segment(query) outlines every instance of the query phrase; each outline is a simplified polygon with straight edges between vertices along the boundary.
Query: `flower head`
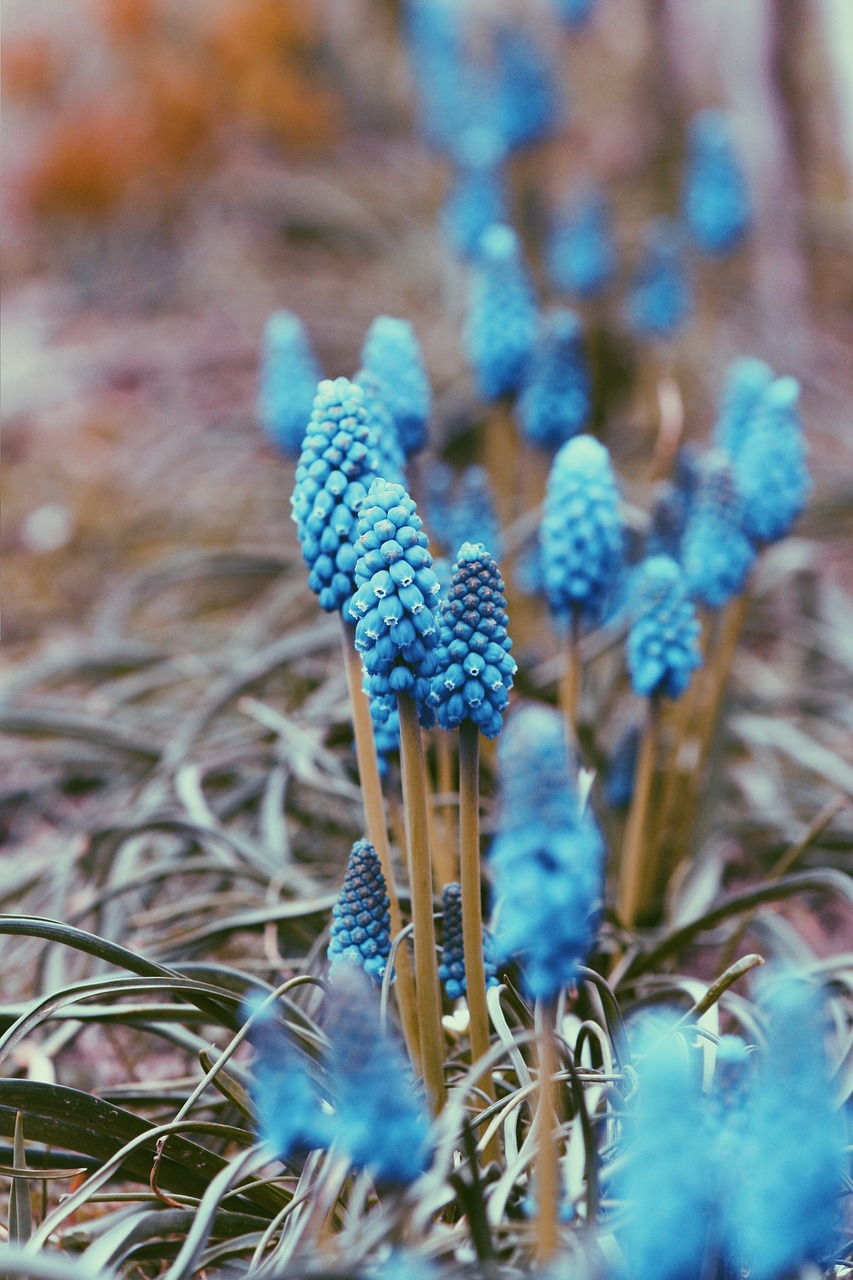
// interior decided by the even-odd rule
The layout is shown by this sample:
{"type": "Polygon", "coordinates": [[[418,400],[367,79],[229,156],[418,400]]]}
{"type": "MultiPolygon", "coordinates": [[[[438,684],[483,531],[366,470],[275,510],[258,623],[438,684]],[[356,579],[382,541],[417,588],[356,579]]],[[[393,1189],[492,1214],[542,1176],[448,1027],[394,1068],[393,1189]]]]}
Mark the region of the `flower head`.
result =
{"type": "Polygon", "coordinates": [[[435,672],[431,682],[430,703],[437,708],[438,723],[445,729],[455,729],[465,720],[472,721],[486,737],[493,738],[500,732],[516,665],[510,654],[504,585],[495,562],[482,544],[465,542],[459,550],[448,594],[441,607],[440,641],[435,653],[435,672]]]}
{"type": "Polygon", "coordinates": [[[567,292],[582,299],[597,298],[613,279],[616,268],[616,250],[608,205],[600,192],[594,192],[563,207],[550,228],[545,247],[545,264],[552,289],[567,292]]]}
{"type": "Polygon", "coordinates": [[[626,304],[626,315],[629,327],[640,337],[655,339],[667,339],[673,337],[688,319],[693,307],[692,290],[682,251],[682,237],[676,224],[669,219],[658,218],[647,228],[644,252],[632,278],[626,304]]]}
{"type": "Polygon", "coordinates": [[[755,551],[744,530],[744,506],[736,488],[730,458],[721,450],[712,450],[703,458],[699,468],[699,482],[694,501],[690,509],[681,547],[681,562],[688,589],[692,596],[712,608],[719,608],[742,590],[755,559],[755,551]]]}
{"type": "Polygon", "coordinates": [[[557,78],[554,65],[527,28],[515,22],[499,23],[495,32],[496,96],[494,111],[500,133],[509,149],[514,149],[528,145],[550,135],[558,123],[561,107],[557,78]]]}
{"type": "Polygon", "coordinates": [[[332,971],[342,963],[356,963],[375,981],[380,982],[384,974],[390,950],[390,917],[386,883],[376,850],[367,840],[360,840],[353,845],[338,902],[334,905],[330,939],[327,951],[332,971]]]}
{"type": "MultiPolygon", "coordinates": [[[[443,910],[442,914],[443,942],[439,975],[449,1000],[457,1000],[466,994],[466,983],[463,932],[461,886],[454,882],[445,886],[442,895],[443,910]]],[[[496,969],[492,956],[492,938],[488,931],[484,929],[483,940],[485,978],[487,987],[497,985],[496,969]]]]}
{"type": "Polygon", "coordinates": [[[361,354],[362,369],[376,376],[381,394],[396,426],[398,439],[406,458],[422,448],[426,440],[426,427],[431,407],[431,391],[420,348],[412,326],[405,320],[383,315],[375,318],[366,335],[361,354]]]}
{"type": "Polygon", "coordinates": [[[505,149],[498,133],[489,127],[473,126],[465,130],[456,152],[457,166],[450,191],[442,208],[442,225],[446,236],[454,251],[465,260],[473,257],[483,233],[491,224],[503,222],[507,217],[508,203],[505,180],[501,167],[505,149]]]}
{"type": "Polygon", "coordinates": [[[517,391],[524,381],[536,333],[536,302],[516,233],[507,225],[496,224],[487,229],[480,240],[474,266],[464,338],[466,350],[480,396],[486,400],[494,400],[517,391]]]}
{"type": "Polygon", "coordinates": [[[554,11],[559,21],[570,30],[575,30],[585,25],[591,17],[595,7],[596,0],[552,0],[554,11]]]}
{"type": "Polygon", "coordinates": [[[319,383],[295,475],[296,481],[291,501],[293,518],[309,573],[309,585],[317,593],[321,607],[328,612],[343,610],[355,588],[356,555],[353,548],[358,513],[376,472],[376,447],[361,388],[344,378],[319,383]]]}
{"type": "Polygon", "coordinates": [[[780,377],[765,390],[748,422],[733,460],[736,483],[743,500],[745,532],[757,544],[771,543],[785,537],[805,506],[811,486],[806,460],[806,449],[799,409],[800,384],[793,377],[780,377]]]}
{"type": "Polygon", "coordinates": [[[252,1096],[258,1116],[260,1136],[275,1152],[277,1158],[283,1161],[327,1146],[330,1139],[328,1122],[320,1110],[317,1094],[299,1055],[282,1023],[278,1021],[272,1008],[248,1005],[245,1016],[255,1015],[249,1034],[249,1040],[255,1050],[252,1096]]]}
{"type": "Polygon", "coordinates": [[[731,362],[726,371],[712,437],[714,444],[725,450],[733,458],[737,455],[749,429],[749,424],[764,394],[774,380],[773,369],[761,360],[751,357],[741,357],[731,362]]]}
{"type": "Polygon", "coordinates": [[[300,318],[288,311],[279,311],[270,316],[264,331],[258,394],[258,415],[268,437],[284,454],[298,457],[322,372],[300,318]]]}
{"type": "Polygon", "coordinates": [[[689,685],[692,671],[702,662],[698,641],[700,628],[693,603],[689,598],[684,576],[677,563],[668,556],[658,555],[645,560],[636,570],[631,595],[632,620],[627,643],[627,664],[635,693],[648,696],[660,693],[673,699],[681,696],[689,685]]]}
{"type": "Polygon", "coordinates": [[[645,553],[647,557],[664,554],[680,562],[682,541],[699,482],[700,456],[696,446],[688,444],[681,447],[676,455],[672,480],[664,483],[657,496],[651,514],[651,522],[645,545],[645,553]]]}
{"type": "Polygon", "coordinates": [[[471,464],[463,470],[458,480],[452,500],[448,506],[443,533],[446,544],[453,550],[465,542],[482,542],[496,555],[500,554],[501,530],[499,518],[496,511],[494,494],[488,471],[478,464],[471,464]]]}
{"type": "Polygon", "coordinates": [[[566,309],[555,309],[541,323],[536,344],[533,351],[528,380],[519,400],[519,418],[522,431],[531,442],[544,447],[557,448],[582,430],[589,418],[592,405],[592,389],[583,337],[583,326],[578,316],[566,309]]]}
{"type": "Polygon", "coordinates": [[[686,223],[699,249],[711,255],[722,255],[737,247],[748,231],[750,222],[750,202],[745,176],[735,149],[730,120],[724,111],[709,110],[698,113],[691,122],[688,135],[688,151],[682,194],[682,207],[686,223]]]}
{"type": "Polygon", "coordinates": [[[389,696],[375,696],[370,699],[370,712],[373,725],[374,741],[380,775],[383,779],[388,773],[390,756],[399,752],[400,746],[400,732],[399,715],[395,700],[389,696]]]}
{"type": "Polygon", "coordinates": [[[393,417],[387,406],[380,381],[376,375],[363,368],[356,373],[354,381],[361,388],[369,422],[374,434],[376,474],[386,480],[406,486],[405,459],[393,417]]]}

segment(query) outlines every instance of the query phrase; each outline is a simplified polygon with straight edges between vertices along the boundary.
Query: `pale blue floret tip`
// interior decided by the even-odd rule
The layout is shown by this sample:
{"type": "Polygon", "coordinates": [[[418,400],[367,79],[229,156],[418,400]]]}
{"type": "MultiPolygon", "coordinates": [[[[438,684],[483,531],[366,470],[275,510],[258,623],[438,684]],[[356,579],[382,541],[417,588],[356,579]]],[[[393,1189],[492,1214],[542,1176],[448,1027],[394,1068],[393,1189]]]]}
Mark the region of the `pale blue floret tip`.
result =
{"type": "Polygon", "coordinates": [[[287,456],[298,456],[311,412],[317,385],[323,375],[302,322],[296,315],[287,311],[278,311],[271,315],[264,330],[258,392],[258,412],[261,423],[269,439],[287,456]]]}

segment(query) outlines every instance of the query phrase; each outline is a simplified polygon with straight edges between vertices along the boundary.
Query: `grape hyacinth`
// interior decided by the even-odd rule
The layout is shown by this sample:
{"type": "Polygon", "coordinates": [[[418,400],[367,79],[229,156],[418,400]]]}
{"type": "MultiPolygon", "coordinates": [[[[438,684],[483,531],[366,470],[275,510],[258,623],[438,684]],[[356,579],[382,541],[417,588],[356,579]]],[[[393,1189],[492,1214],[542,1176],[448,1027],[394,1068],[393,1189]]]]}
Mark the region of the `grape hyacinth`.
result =
{"type": "Polygon", "coordinates": [[[755,544],[768,544],[785,537],[805,506],[811,484],[806,462],[806,450],[799,408],[800,385],[793,377],[780,377],[766,389],[749,421],[733,460],[736,484],[743,501],[745,531],[755,544]]]}
{"type": "Polygon", "coordinates": [[[404,7],[406,40],[413,86],[417,95],[419,124],[426,141],[439,150],[452,155],[459,134],[471,119],[471,113],[476,101],[473,76],[466,50],[461,8],[452,0],[407,0],[404,7]]]}
{"type": "Polygon", "coordinates": [[[380,392],[395,424],[400,445],[406,458],[422,448],[426,441],[426,428],[431,406],[431,391],[420,348],[412,326],[402,319],[383,315],[375,318],[366,335],[361,354],[362,369],[374,375],[378,380],[380,392]]]}
{"type": "Polygon", "coordinates": [[[687,320],[692,310],[692,289],[682,251],[682,235],[677,225],[670,219],[658,218],[646,229],[644,253],[632,279],[626,303],[626,316],[629,327],[639,338],[666,339],[673,337],[687,320]]]}
{"type": "Polygon", "coordinates": [[[344,378],[319,383],[295,475],[296,480],[291,505],[303,556],[309,570],[309,586],[318,596],[320,605],[326,612],[342,611],[355,590],[356,553],[353,548],[358,512],[376,475],[376,447],[361,388],[344,378]]]}
{"type": "Polygon", "coordinates": [[[747,434],[750,422],[762,397],[774,380],[773,369],[761,360],[750,357],[742,357],[731,362],[726,372],[712,436],[713,443],[728,452],[732,458],[736,457],[747,434]]]}
{"type": "Polygon", "coordinates": [[[645,557],[664,554],[680,562],[682,541],[698,484],[699,474],[699,452],[696,446],[688,444],[681,447],[676,454],[672,479],[663,484],[653,506],[650,525],[645,544],[645,557]]]}
{"type": "Polygon", "coordinates": [[[435,673],[431,681],[430,702],[437,710],[438,723],[446,730],[457,729],[464,719],[474,724],[485,737],[494,738],[500,733],[516,666],[509,652],[512,646],[507,631],[505,588],[495,562],[482,543],[464,542],[455,563],[449,592],[441,607],[439,644],[435,652],[435,673]]]}
{"type": "Polygon", "coordinates": [[[390,950],[390,919],[387,887],[378,856],[373,846],[366,840],[360,840],[353,845],[339,898],[334,908],[327,954],[332,972],[342,963],[356,963],[376,982],[382,982],[390,950]]]}
{"type": "Polygon", "coordinates": [[[329,1075],[335,1109],[334,1133],[336,1142],[356,1167],[364,1167],[379,1186],[406,1187],[424,1172],[429,1162],[428,1121],[400,1044],[386,1032],[380,1019],[378,993],[357,965],[341,965],[329,978],[328,1012],[324,1027],[329,1039],[329,1075]]]}
{"type": "Polygon", "coordinates": [[[542,562],[547,598],[553,612],[560,621],[597,621],[602,614],[607,599],[622,571],[624,554],[622,529],[619,514],[619,497],[606,448],[589,435],[580,435],[566,443],[557,454],[549,477],[540,532],[542,562]]]}
{"type": "Polygon", "coordinates": [[[593,192],[561,209],[550,228],[545,246],[545,265],[550,285],[557,292],[565,291],[584,301],[599,296],[611,282],[615,274],[617,262],[609,208],[603,194],[593,192]]]}
{"type": "Polygon", "coordinates": [[[523,434],[535,445],[555,449],[583,430],[589,418],[592,405],[592,389],[580,318],[569,310],[560,308],[553,311],[543,319],[532,355],[528,381],[519,399],[519,421],[523,434]]]}
{"type": "Polygon", "coordinates": [[[536,332],[536,302],[517,236],[509,226],[497,224],[488,229],[480,240],[474,266],[464,338],[467,356],[474,375],[477,391],[484,400],[491,401],[516,392],[524,382],[536,332]]]}
{"type": "Polygon", "coordinates": [[[376,475],[395,483],[406,484],[405,459],[393,417],[388,408],[383,395],[380,382],[376,375],[366,370],[358,370],[353,381],[362,389],[365,409],[374,434],[376,475]]]}
{"type": "Polygon", "coordinates": [[[735,485],[731,462],[722,450],[712,450],[703,458],[699,468],[698,488],[690,510],[681,548],[681,563],[689,592],[695,599],[712,608],[719,608],[742,591],[755,559],[755,549],[744,531],[744,515],[743,504],[735,485]]]}
{"type": "Polygon", "coordinates": [[[679,698],[689,685],[692,673],[702,662],[698,642],[700,627],[693,604],[688,596],[684,576],[678,564],[668,556],[660,555],[645,560],[635,572],[631,595],[632,620],[627,643],[627,663],[634,691],[643,696],[662,694],[671,698],[679,698]]]}
{"type": "Polygon", "coordinates": [[[558,19],[568,30],[573,31],[579,29],[588,23],[595,9],[596,0],[552,0],[553,11],[558,19]]]}
{"type": "Polygon", "coordinates": [[[482,542],[496,555],[500,555],[501,543],[501,525],[495,506],[494,495],[490,477],[486,468],[477,464],[470,464],[462,473],[446,511],[441,536],[450,549],[456,548],[463,542],[482,542]]]}
{"type": "Polygon", "coordinates": [[[441,216],[444,233],[453,250],[463,259],[472,259],[483,234],[490,225],[505,221],[508,210],[506,184],[501,167],[505,149],[498,133],[487,127],[473,126],[465,131],[457,149],[457,166],[452,185],[443,207],[441,216]]]}
{"type": "Polygon", "coordinates": [[[438,624],[432,609],[440,590],[428,548],[428,541],[414,503],[402,486],[377,479],[372,485],[359,514],[355,577],[357,589],[349,605],[349,617],[356,622],[355,646],[364,658],[365,690],[371,698],[388,697],[404,692],[413,692],[423,721],[429,726],[433,716],[427,709],[429,682],[435,666],[433,651],[439,640],[438,624]]]}
{"type": "Polygon", "coordinates": [[[266,435],[286,456],[299,456],[318,384],[322,377],[321,369],[301,320],[294,314],[287,311],[277,311],[270,316],[264,331],[258,394],[258,415],[266,435]]]}
{"type": "Polygon", "coordinates": [[[528,30],[517,22],[498,23],[495,33],[496,90],[493,117],[498,123],[498,129],[508,149],[515,149],[530,145],[550,135],[557,126],[562,111],[555,66],[528,30]]]}
{"type": "Polygon", "coordinates": [[[390,699],[379,696],[370,699],[370,712],[373,725],[374,741],[380,777],[385,778],[388,773],[390,755],[399,753],[400,745],[400,733],[399,714],[396,706],[390,699]]]}
{"type": "Polygon", "coordinates": [[[744,239],[750,224],[750,203],[746,179],[735,149],[730,120],[725,112],[714,110],[699,112],[691,121],[688,133],[688,150],[682,195],[682,207],[685,220],[698,248],[709,255],[721,256],[736,248],[744,239]]]}
{"type": "Polygon", "coordinates": [[[321,1111],[317,1094],[286,1029],[276,1017],[272,1007],[259,1008],[261,1001],[247,1005],[244,1011],[247,1018],[255,1013],[248,1037],[255,1051],[252,1095],[258,1118],[260,1137],[272,1149],[279,1160],[286,1161],[292,1156],[302,1156],[313,1150],[327,1147],[331,1137],[328,1121],[321,1111]]]}
{"type": "MultiPolygon", "coordinates": [[[[443,942],[439,976],[449,999],[457,1000],[466,994],[466,980],[464,955],[461,886],[454,882],[445,886],[442,895],[443,942]]],[[[483,930],[483,953],[486,987],[498,986],[495,966],[492,956],[492,940],[488,930],[483,930]]]]}

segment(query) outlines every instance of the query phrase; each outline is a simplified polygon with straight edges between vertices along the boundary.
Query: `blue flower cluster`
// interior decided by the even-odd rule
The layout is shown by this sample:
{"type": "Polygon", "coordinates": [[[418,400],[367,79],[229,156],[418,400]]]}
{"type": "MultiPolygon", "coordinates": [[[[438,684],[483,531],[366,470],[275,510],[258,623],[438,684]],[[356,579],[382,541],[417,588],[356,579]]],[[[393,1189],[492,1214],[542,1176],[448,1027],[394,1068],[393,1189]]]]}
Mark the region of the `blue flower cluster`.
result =
{"type": "Polygon", "coordinates": [[[381,395],[392,417],[404,455],[408,457],[423,447],[426,441],[426,428],[431,406],[431,391],[420,348],[411,324],[401,319],[383,315],[374,319],[365,338],[361,354],[362,369],[377,378],[381,395]]]}
{"type": "Polygon", "coordinates": [[[360,840],[353,845],[339,898],[333,909],[333,916],[327,953],[332,971],[342,963],[353,963],[361,966],[374,981],[381,982],[390,952],[390,917],[386,883],[376,850],[367,840],[360,840]]]}
{"type": "Polygon", "coordinates": [[[400,735],[399,714],[395,703],[385,697],[379,696],[370,699],[370,711],[373,724],[374,742],[380,775],[383,778],[387,776],[389,766],[388,761],[390,756],[399,752],[400,746],[400,735]]]}
{"type": "Polygon", "coordinates": [[[505,588],[494,560],[482,544],[465,542],[459,550],[448,594],[441,607],[440,641],[435,653],[435,670],[430,687],[430,704],[436,708],[439,725],[448,730],[456,729],[465,720],[475,724],[486,737],[494,739],[500,732],[516,665],[510,654],[511,644],[507,631],[505,588]]]}
{"type": "Polygon", "coordinates": [[[688,595],[684,576],[678,564],[668,556],[653,556],[641,563],[635,572],[631,593],[632,620],[627,642],[627,665],[635,693],[645,696],[661,694],[671,698],[679,698],[689,686],[692,673],[702,662],[698,642],[700,627],[694,606],[688,595]]]}
{"type": "Polygon", "coordinates": [[[334,1132],[337,1143],[356,1167],[364,1167],[379,1186],[406,1187],[424,1172],[429,1162],[428,1123],[421,1097],[417,1094],[401,1045],[384,1030],[380,1017],[378,994],[358,966],[343,965],[330,976],[328,1014],[324,1027],[330,1041],[329,1072],[335,1109],[334,1132]]]}
{"type": "Polygon", "coordinates": [[[581,299],[589,299],[599,296],[613,279],[616,269],[617,257],[608,205],[602,193],[593,192],[578,200],[572,202],[560,210],[549,231],[545,246],[545,265],[551,287],[558,292],[565,291],[581,299]]]}
{"type": "Polygon", "coordinates": [[[481,238],[474,266],[464,338],[466,351],[479,395],[489,401],[513,394],[524,382],[536,334],[536,302],[517,236],[509,226],[497,224],[488,229],[481,238]]]}
{"type": "Polygon", "coordinates": [[[680,448],[676,456],[672,480],[665,482],[657,496],[652,510],[650,526],[645,545],[645,553],[647,557],[663,554],[680,561],[682,540],[698,484],[700,461],[700,453],[696,446],[688,444],[680,448]]]}
{"type": "Polygon", "coordinates": [[[733,596],[741,592],[755,560],[755,549],[744,531],[744,507],[735,484],[730,458],[721,450],[711,450],[700,462],[698,488],[690,508],[681,548],[681,562],[688,589],[693,597],[711,608],[719,608],[733,596]]]}
{"type": "Polygon", "coordinates": [[[806,460],[806,449],[799,409],[800,384],[793,377],[779,377],[766,389],[744,427],[739,446],[734,450],[733,459],[736,484],[743,501],[745,531],[754,543],[761,545],[774,542],[785,537],[805,506],[811,486],[806,460]]]}
{"type": "Polygon", "coordinates": [[[595,8],[596,0],[552,0],[553,9],[558,19],[570,30],[579,29],[589,21],[595,8]]]}
{"type": "Polygon", "coordinates": [[[349,606],[349,615],[356,623],[355,646],[363,655],[366,691],[370,697],[389,697],[401,692],[412,692],[418,702],[422,722],[432,723],[432,715],[427,709],[429,680],[434,670],[434,651],[439,639],[438,624],[431,607],[441,590],[428,548],[428,540],[414,502],[401,486],[377,478],[372,485],[359,514],[355,574],[357,588],[349,606]]]}
{"type": "Polygon", "coordinates": [[[584,342],[583,326],[579,317],[569,310],[560,308],[553,311],[543,319],[532,355],[528,381],[519,399],[519,421],[524,435],[534,444],[555,449],[580,432],[589,420],[592,404],[592,388],[584,342]]]}
{"type": "Polygon", "coordinates": [[[623,536],[619,512],[619,497],[606,448],[591,436],[581,435],[564,444],[556,456],[549,477],[540,532],[542,565],[548,602],[556,617],[562,621],[576,619],[593,622],[600,618],[608,597],[622,572],[624,555],[623,536]]]}
{"type": "Polygon", "coordinates": [[[749,424],[761,399],[774,380],[773,369],[764,362],[752,357],[741,357],[731,362],[725,376],[712,437],[714,444],[725,450],[733,457],[737,455],[748,431],[749,424]]]}
{"type": "Polygon", "coordinates": [[[678,225],[669,219],[659,218],[652,222],[646,232],[644,253],[630,284],[626,305],[626,319],[631,330],[638,336],[653,339],[667,339],[673,337],[688,319],[693,307],[692,288],[683,255],[682,235],[678,225]]]}
{"type": "Polygon", "coordinates": [[[750,224],[750,203],[746,179],[735,149],[730,120],[725,111],[707,110],[696,115],[691,122],[688,135],[688,151],[682,194],[682,208],[686,223],[699,249],[709,255],[723,255],[734,249],[743,241],[750,224]]]}
{"type": "Polygon", "coordinates": [[[321,1111],[315,1088],[285,1027],[276,1017],[272,1007],[259,1008],[259,1002],[245,1006],[244,1017],[256,1014],[249,1033],[249,1039],[255,1051],[252,1096],[258,1119],[260,1138],[270,1146],[279,1160],[284,1161],[327,1146],[332,1136],[329,1122],[321,1111]]]}
{"type": "Polygon", "coordinates": [[[406,484],[405,459],[393,417],[385,401],[380,382],[376,375],[363,369],[356,373],[354,382],[361,388],[369,422],[374,434],[376,474],[382,478],[395,483],[406,484]]]}
{"type": "Polygon", "coordinates": [[[455,550],[464,542],[481,542],[496,555],[500,555],[501,545],[501,526],[496,510],[492,485],[487,469],[477,464],[471,464],[461,473],[452,498],[446,507],[445,518],[440,528],[442,541],[451,550],[455,550]]]}
{"type": "Polygon", "coordinates": [[[264,331],[258,394],[258,414],[264,430],[271,441],[287,456],[299,456],[318,384],[322,377],[322,372],[303,325],[298,316],[286,311],[279,311],[270,316],[264,331]]]}
{"type": "Polygon", "coordinates": [[[501,166],[504,156],[504,148],[499,135],[495,130],[487,127],[473,126],[465,131],[457,151],[457,166],[450,191],[443,206],[441,217],[444,233],[453,250],[464,259],[472,259],[483,234],[490,225],[506,221],[508,210],[506,183],[501,166]]]}
{"type": "Polygon", "coordinates": [[[343,610],[355,588],[356,553],[353,547],[358,512],[376,475],[376,438],[368,417],[361,388],[344,378],[320,382],[295,473],[295,486],[291,501],[293,518],[309,574],[309,586],[318,595],[321,608],[328,612],[343,610]]]}
{"type": "MultiPolygon", "coordinates": [[[[445,886],[442,895],[442,905],[443,942],[439,975],[449,1000],[457,1000],[466,994],[466,989],[461,890],[460,884],[454,882],[445,886]]],[[[498,985],[496,969],[492,955],[492,938],[488,931],[484,929],[483,942],[485,979],[487,987],[498,985]]]]}
{"type": "Polygon", "coordinates": [[[561,112],[561,101],[555,67],[529,29],[512,21],[497,24],[495,34],[496,93],[492,118],[496,120],[500,134],[508,149],[522,148],[549,136],[558,125],[561,112]]]}

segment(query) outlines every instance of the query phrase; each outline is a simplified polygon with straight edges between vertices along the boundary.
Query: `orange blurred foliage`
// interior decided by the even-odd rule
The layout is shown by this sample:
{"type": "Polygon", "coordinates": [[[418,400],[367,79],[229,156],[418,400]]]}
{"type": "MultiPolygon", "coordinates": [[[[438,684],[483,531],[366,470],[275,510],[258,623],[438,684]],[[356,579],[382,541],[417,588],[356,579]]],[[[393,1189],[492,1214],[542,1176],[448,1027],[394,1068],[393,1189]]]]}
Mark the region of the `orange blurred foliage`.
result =
{"type": "Polygon", "coordinates": [[[139,119],[116,104],[98,101],[82,103],[66,110],[52,124],[43,142],[42,150],[26,184],[29,207],[37,217],[45,219],[67,219],[98,222],[113,215],[128,195],[143,142],[139,119]]]}
{"type": "Polygon", "coordinates": [[[8,37],[0,50],[0,66],[4,95],[13,101],[33,106],[48,105],[54,98],[67,70],[67,58],[56,40],[46,36],[8,37]]]}

